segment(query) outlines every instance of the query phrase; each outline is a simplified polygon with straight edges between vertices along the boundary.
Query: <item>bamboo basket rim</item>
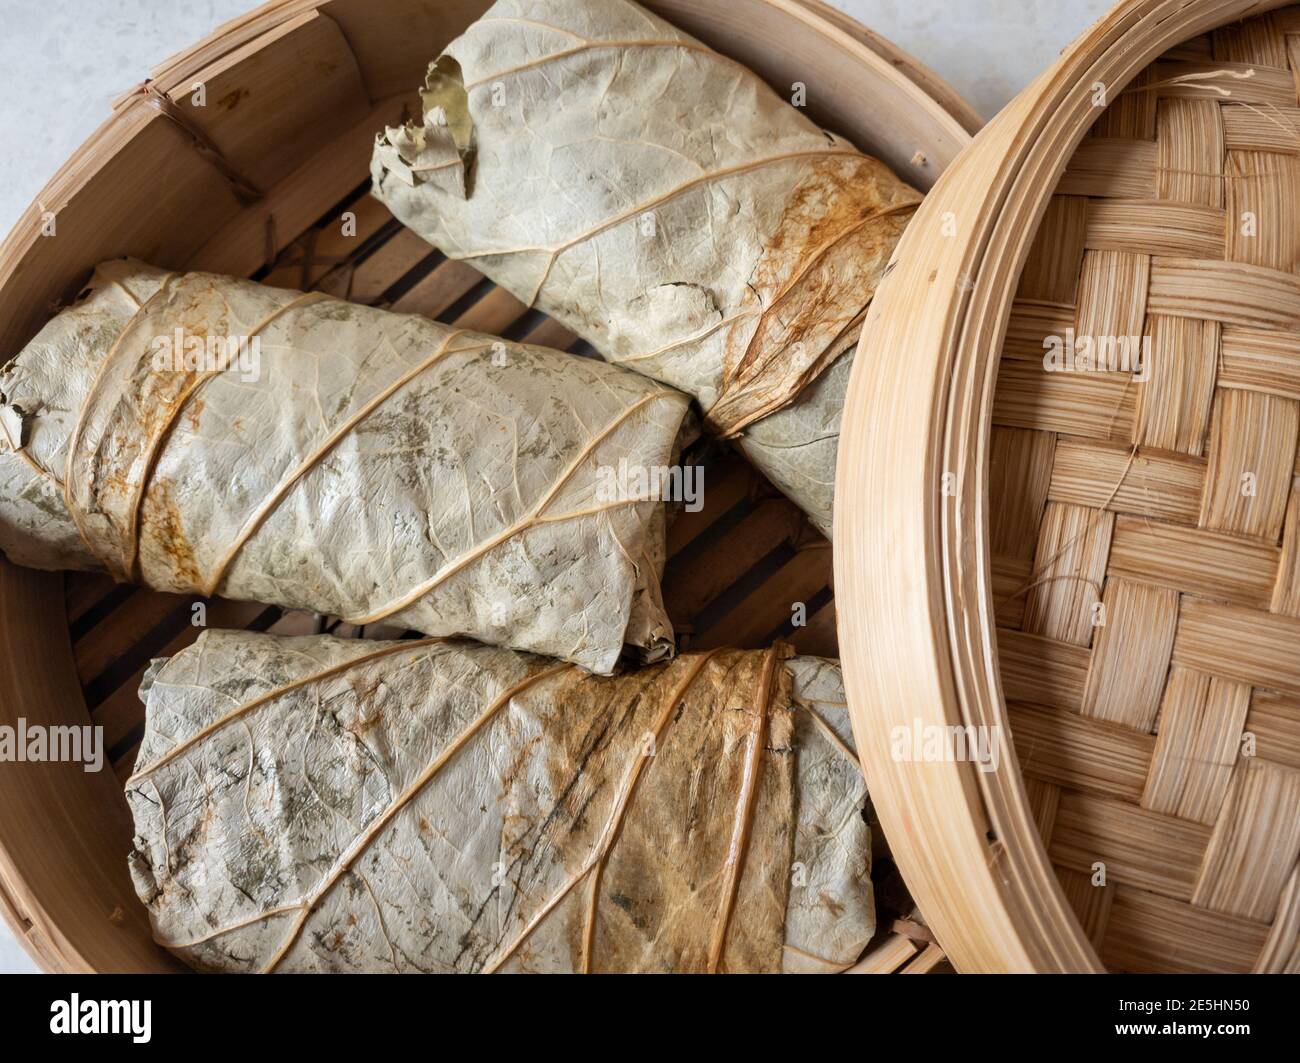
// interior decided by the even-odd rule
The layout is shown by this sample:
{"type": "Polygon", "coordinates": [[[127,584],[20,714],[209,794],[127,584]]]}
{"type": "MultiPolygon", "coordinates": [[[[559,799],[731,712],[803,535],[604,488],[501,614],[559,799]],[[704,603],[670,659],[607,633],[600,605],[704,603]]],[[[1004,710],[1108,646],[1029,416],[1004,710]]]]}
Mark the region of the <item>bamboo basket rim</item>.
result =
{"type": "Polygon", "coordinates": [[[998,659],[988,522],[989,445],[996,372],[1017,283],[1039,225],[1070,158],[1099,114],[1091,101],[1098,82],[1113,96],[1167,49],[1225,24],[1287,6],[1295,0],[1121,0],[988,125],[932,190],[896,250],[891,277],[874,302],[863,334],[872,336],[871,357],[858,359],[846,401],[837,476],[834,565],[840,608],[841,654],[854,728],[880,817],[910,889],[958,970],[968,972],[1101,972],[1103,968],[1055,878],[1032,814],[1009,732],[998,659]],[[1002,770],[983,773],[970,761],[914,764],[893,761],[883,735],[913,726],[997,728],[1002,770]],[[888,523],[865,518],[883,498],[892,508],[888,523]]]}
{"type": "MultiPolygon", "coordinates": [[[[797,6],[806,9],[817,19],[863,45],[906,79],[916,84],[926,96],[972,136],[985,124],[972,106],[935,71],[898,45],[823,0],[767,0],[770,6],[787,11],[797,6]]],[[[149,80],[162,81],[173,77],[182,78],[198,56],[204,54],[211,45],[219,43],[226,46],[224,51],[213,53],[210,59],[224,54],[252,38],[323,4],[327,0],[267,0],[262,5],[220,25],[199,42],[175,53],[152,69],[149,80]]]]}
{"type": "MultiPolygon", "coordinates": [[[[242,61],[297,25],[319,14],[328,18],[330,0],[270,0],[155,67],[147,81],[119,96],[105,120],[55,174],[0,245],[0,290],[9,293],[16,284],[47,292],[62,275],[59,261],[39,251],[43,211],[57,212],[94,185],[117,154],[157,118],[148,94],[184,85],[223,62],[242,61]]],[[[748,0],[772,11],[774,19],[796,20],[841,53],[841,63],[860,63],[910,117],[904,128],[930,155],[916,165],[926,184],[970,141],[969,131],[980,120],[950,87],[904,52],[817,0],[748,0]]],[[[0,654],[29,660],[34,645],[41,646],[41,664],[22,680],[12,675],[0,685],[16,692],[22,708],[50,720],[63,713],[86,711],[64,609],[47,607],[56,585],[49,575],[0,563],[0,654]]],[[[46,971],[89,971],[103,968],[106,949],[115,968],[153,962],[133,944],[130,951],[111,943],[101,929],[86,926],[84,911],[72,918],[52,910],[23,875],[33,858],[18,859],[0,836],[0,909],[16,936],[46,971]]],[[[63,793],[56,787],[46,798],[58,801],[70,820],[93,822],[96,830],[114,830],[112,801],[116,784],[111,772],[63,793]]],[[[266,209],[245,206],[233,217],[256,220],[285,204],[275,197],[283,185],[293,191],[294,170],[265,192],[266,209]]],[[[247,226],[226,222],[217,235],[239,229],[236,254],[226,240],[222,261],[252,261],[247,226]]],[[[370,121],[405,97],[370,91],[370,121]]],[[[3,325],[15,350],[35,330],[9,320],[3,325]]],[[[125,912],[127,920],[143,919],[142,910],[125,912]]],[[[339,126],[340,134],[357,126],[350,120],[339,126]]],[[[49,789],[51,780],[42,780],[39,789],[49,789]]],[[[95,263],[85,262],[83,278],[95,263]]],[[[288,233],[285,245],[298,234],[288,233]]]]}

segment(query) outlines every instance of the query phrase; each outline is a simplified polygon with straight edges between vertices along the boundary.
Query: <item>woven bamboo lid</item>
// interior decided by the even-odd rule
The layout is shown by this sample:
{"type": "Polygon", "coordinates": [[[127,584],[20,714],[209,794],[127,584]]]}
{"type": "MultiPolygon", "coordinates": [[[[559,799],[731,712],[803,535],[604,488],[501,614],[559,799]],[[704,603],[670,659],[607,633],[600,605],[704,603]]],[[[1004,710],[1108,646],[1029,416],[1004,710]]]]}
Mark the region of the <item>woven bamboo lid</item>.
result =
{"type": "Polygon", "coordinates": [[[887,371],[854,384],[841,456],[836,559],[841,598],[869,608],[842,611],[842,644],[859,735],[875,734],[869,777],[896,855],[945,948],[961,969],[1160,971],[1300,971],[1300,105],[1300,7],[1218,26],[1256,4],[1123,2],[1003,114],[941,182],[899,250],[895,279],[872,315],[887,371]],[[986,727],[1002,763],[903,763],[881,744],[882,727],[986,727]],[[855,482],[904,502],[901,522],[849,522],[855,482]],[[854,651],[887,630],[874,654],[854,651]]]}

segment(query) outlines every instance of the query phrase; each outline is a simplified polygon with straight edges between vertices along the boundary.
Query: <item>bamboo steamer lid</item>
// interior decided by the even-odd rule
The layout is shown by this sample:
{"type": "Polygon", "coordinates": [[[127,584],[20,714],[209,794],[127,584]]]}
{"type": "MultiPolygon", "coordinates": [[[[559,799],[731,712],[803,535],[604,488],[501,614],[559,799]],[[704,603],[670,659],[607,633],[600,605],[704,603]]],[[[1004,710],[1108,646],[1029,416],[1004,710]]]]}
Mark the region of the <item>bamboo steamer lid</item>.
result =
{"type": "MultiPolygon", "coordinates": [[[[564,347],[575,338],[492,286],[466,265],[441,259],[367,195],[374,133],[419,109],[417,93],[430,60],[489,6],[488,0],[273,0],[157,67],[147,82],[119,99],[107,121],[52,179],[0,248],[0,350],[17,352],[105,258],[128,253],[165,267],[223,272],[286,287],[313,288],[344,278],[350,299],[421,313],[496,334],[516,328],[535,342],[564,347]],[[183,106],[197,85],[206,87],[207,107],[183,106]],[[350,213],[353,234],[340,235],[339,219],[350,213]]],[[[129,774],[144,722],[136,687],[150,657],[173,654],[196,638],[189,599],[96,579],[16,568],[0,559],[0,725],[102,726],[113,770],[86,774],[79,764],[29,764],[0,774],[0,909],[31,953],[50,971],[153,971],[181,966],[156,946],[126,870],[132,827],[119,780],[129,774]]],[[[814,0],[643,0],[653,11],[747,65],[778,89],[806,82],[810,116],[880,157],[923,191],[967,143],[979,120],[938,78],[887,42],[814,0]]],[[[704,511],[676,524],[665,593],[699,645],[766,645],[770,631],[789,620],[791,600],[808,603],[809,622],[796,641],[801,652],[837,656],[828,543],[809,531],[793,505],[762,490],[740,459],[712,468],[704,511]]],[[[208,603],[208,625],[302,635],[312,617],[217,599],[208,603]]]]}
{"type": "Polygon", "coordinates": [[[900,246],[891,279],[872,310],[873,372],[856,375],[846,410],[837,495],[836,562],[843,656],[859,745],[895,856],[956,967],[976,971],[1300,971],[1300,78],[1300,7],[1234,2],[1126,0],[1086,34],[984,131],[933,191],[900,246]],[[903,759],[883,736],[952,727],[982,728],[1001,757],[999,765],[903,759]]]}

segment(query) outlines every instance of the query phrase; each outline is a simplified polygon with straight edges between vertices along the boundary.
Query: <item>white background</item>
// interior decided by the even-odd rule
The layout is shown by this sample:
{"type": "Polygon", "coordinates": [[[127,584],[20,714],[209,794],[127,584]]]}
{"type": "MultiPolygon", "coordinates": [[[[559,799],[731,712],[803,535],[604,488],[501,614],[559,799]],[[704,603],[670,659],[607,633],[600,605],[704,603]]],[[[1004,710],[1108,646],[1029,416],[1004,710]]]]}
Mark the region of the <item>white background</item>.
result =
{"type": "MultiPolygon", "coordinates": [[[[7,232],[50,177],[107,114],[111,98],[142,80],[153,65],[253,6],[249,0],[0,0],[0,233],[7,232]]],[[[1110,6],[1110,0],[830,0],[836,5],[917,57],[951,83],[985,118],[990,117],[1054,58],[1058,52],[1110,6]]],[[[36,969],[0,923],[0,972],[36,969]]],[[[1,363],[14,352],[0,352],[1,363]]]]}

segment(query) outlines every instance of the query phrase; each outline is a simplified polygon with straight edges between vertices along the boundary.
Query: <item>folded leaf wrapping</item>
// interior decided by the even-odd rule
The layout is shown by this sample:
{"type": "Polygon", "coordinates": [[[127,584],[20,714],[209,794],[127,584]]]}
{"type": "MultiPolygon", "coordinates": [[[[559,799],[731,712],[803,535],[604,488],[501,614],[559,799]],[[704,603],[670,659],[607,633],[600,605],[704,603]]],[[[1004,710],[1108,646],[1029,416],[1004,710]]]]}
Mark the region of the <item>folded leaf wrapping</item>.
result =
{"type": "Polygon", "coordinates": [[[669,466],[690,423],[687,398],[633,373],[543,348],[513,344],[427,320],[209,274],[170,274],[125,259],[100,266],[83,301],[57,315],[0,375],[0,548],[16,563],[45,568],[96,569],[167,591],[215,594],[341,616],[358,624],[382,620],[433,635],[463,634],[580,663],[600,673],[612,670],[626,641],[650,660],[672,651],[672,633],[659,597],[665,522],[662,503],[619,487],[620,471],[669,466]]]}
{"type": "Polygon", "coordinates": [[[865,785],[848,744],[838,666],[808,657],[782,663],[780,651],[715,650],[610,679],[525,654],[458,641],[382,642],[211,631],[172,659],[154,662],[143,684],[148,728],[127,793],[137,832],[129,868],[160,942],[200,969],[239,971],[834,971],[854,961],[874,932],[865,785]]]}
{"type": "Polygon", "coordinates": [[[751,73],[628,0],[499,0],[432,64],[426,81],[423,123],[388,129],[378,140],[372,162],[374,192],[400,220],[454,259],[468,260],[496,282],[582,335],[607,359],[684,390],[699,401],[710,431],[737,439],[747,456],[829,536],[839,424],[851,362],[863,318],[897,240],[921,197],[876,160],[819,128],[751,73]]]}

